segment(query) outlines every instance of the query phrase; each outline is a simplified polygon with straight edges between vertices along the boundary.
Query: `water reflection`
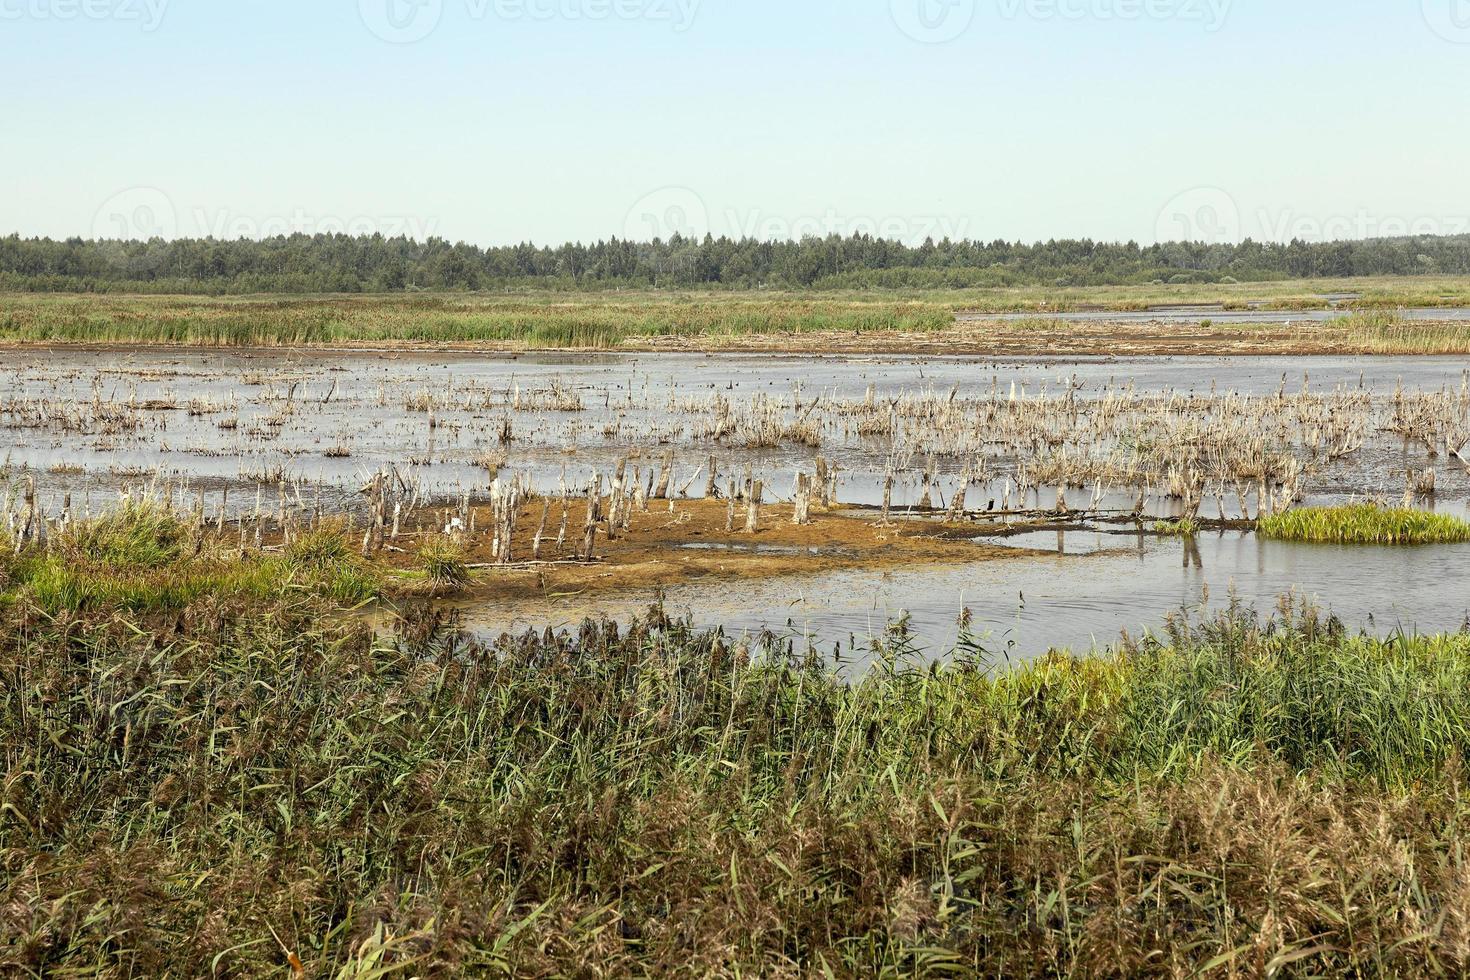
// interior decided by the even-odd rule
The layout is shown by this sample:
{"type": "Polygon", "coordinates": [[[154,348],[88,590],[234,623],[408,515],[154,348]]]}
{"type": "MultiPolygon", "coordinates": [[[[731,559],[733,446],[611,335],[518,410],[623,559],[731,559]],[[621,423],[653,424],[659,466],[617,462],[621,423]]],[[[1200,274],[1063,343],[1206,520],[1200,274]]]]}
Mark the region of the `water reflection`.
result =
{"type": "MultiPolygon", "coordinates": [[[[886,571],[844,571],[802,578],[720,584],[705,582],[665,590],[665,603],[672,612],[692,615],[698,623],[754,633],[766,630],[812,637],[827,646],[880,636],[886,624],[905,615],[922,649],[936,655],[948,652],[956,642],[961,611],[969,609],[975,633],[985,635],[994,652],[1023,660],[1060,647],[1082,652],[1111,644],[1125,630],[1133,633],[1161,627],[1169,613],[1187,609],[1196,615],[1236,598],[1269,614],[1283,594],[1294,592],[1354,627],[1376,631],[1454,631],[1464,627],[1470,614],[1470,546],[1354,548],[1262,541],[1249,532],[1210,533],[1191,539],[1146,538],[1135,531],[1119,532],[1042,532],[1009,540],[1032,548],[1042,536],[1054,551],[1031,560],[993,561],[952,567],[886,571]]],[[[565,598],[509,606],[483,602],[465,610],[470,627],[492,633],[575,623],[592,614],[624,618],[643,612],[657,597],[650,590],[590,601],[565,598]]]]}
{"type": "MultiPolygon", "coordinates": [[[[1334,308],[1315,310],[1275,310],[1263,308],[1240,310],[1227,310],[1220,306],[1184,306],[1135,311],[1109,311],[1099,310],[1039,313],[1035,312],[990,314],[980,313],[962,314],[957,318],[963,322],[991,321],[1014,322],[1042,319],[1071,323],[1155,323],[1181,325],[1198,324],[1207,321],[1216,324],[1261,324],[1326,323],[1340,319],[1352,313],[1350,309],[1334,308]]],[[[1470,309],[1447,307],[1400,308],[1394,312],[1402,319],[1419,322],[1456,322],[1470,320],[1470,309]]]]}

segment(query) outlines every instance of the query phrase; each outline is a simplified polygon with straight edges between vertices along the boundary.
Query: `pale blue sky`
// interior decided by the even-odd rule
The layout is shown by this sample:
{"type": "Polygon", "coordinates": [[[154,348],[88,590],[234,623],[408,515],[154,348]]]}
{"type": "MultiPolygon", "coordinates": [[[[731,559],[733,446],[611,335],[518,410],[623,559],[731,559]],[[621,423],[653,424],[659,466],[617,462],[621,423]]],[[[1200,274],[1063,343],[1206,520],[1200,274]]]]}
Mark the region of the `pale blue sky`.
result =
{"type": "Polygon", "coordinates": [[[913,239],[928,233],[991,239],[1191,237],[1353,237],[1406,230],[1468,231],[1470,0],[513,0],[199,0],[0,0],[0,195],[0,233],[95,236],[112,227],[132,233],[255,235],[286,229],[378,228],[487,244],[581,240],[670,228],[771,237],[857,228],[913,239]]]}

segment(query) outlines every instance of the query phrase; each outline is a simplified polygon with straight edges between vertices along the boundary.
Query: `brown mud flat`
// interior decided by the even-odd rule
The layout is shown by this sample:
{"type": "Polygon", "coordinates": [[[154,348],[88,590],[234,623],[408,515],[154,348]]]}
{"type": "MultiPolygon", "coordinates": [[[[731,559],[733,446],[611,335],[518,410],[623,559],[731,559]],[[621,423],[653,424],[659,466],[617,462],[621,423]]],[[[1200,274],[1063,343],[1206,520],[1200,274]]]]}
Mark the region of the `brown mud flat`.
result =
{"type": "MultiPolygon", "coordinates": [[[[993,560],[1014,560],[1034,557],[1028,550],[974,542],[975,525],[893,516],[885,526],[877,515],[838,508],[827,512],[813,506],[810,525],[794,525],[791,504],[762,504],[759,529],[754,534],[744,532],[745,507],[737,503],[734,530],[727,530],[727,504],[723,501],[677,500],[671,513],[667,501],[651,501],[649,511],[633,511],[628,529],[609,541],[605,519],[598,526],[593,561],[579,561],[572,552],[582,544],[586,502],[578,499],[570,504],[565,546],[559,555],[556,548],[561,506],[552,506],[540,562],[531,560],[532,540],[542,515],[539,501],[521,508],[518,517],[511,565],[492,564],[489,508],[475,508],[476,532],[463,536],[464,557],[474,572],[469,585],[453,594],[458,599],[544,598],[655,588],[696,581],[716,583],[854,569],[910,568],[920,565],[951,565],[993,560]]],[[[420,571],[419,548],[447,537],[436,532],[402,536],[385,547],[378,558],[390,568],[406,573],[420,571]]]]}

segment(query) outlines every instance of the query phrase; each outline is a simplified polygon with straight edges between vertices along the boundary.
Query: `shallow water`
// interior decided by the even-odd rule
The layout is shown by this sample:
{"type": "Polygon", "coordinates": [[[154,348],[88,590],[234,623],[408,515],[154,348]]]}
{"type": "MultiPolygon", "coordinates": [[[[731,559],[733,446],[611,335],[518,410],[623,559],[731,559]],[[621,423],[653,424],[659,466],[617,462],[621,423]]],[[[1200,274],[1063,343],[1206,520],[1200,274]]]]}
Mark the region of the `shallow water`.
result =
{"type": "MultiPolygon", "coordinates": [[[[805,446],[754,448],[702,440],[677,402],[718,394],[733,399],[762,393],[802,402],[928,391],[976,396],[1016,391],[1024,398],[1070,390],[1082,401],[1129,384],[1138,392],[1260,394],[1362,387],[1384,401],[1396,390],[1458,389],[1467,381],[1464,357],[1310,357],[991,359],[962,357],[580,354],[501,355],[335,352],[30,351],[9,351],[0,372],[0,412],[9,478],[28,471],[51,504],[62,494],[107,496],[149,474],[188,481],[214,507],[227,486],[232,508],[248,507],[262,490],[269,505],[283,476],[345,507],[369,474],[389,465],[404,467],[429,495],[485,491],[491,477],[477,461],[487,453],[504,453],[503,475],[528,475],[540,489],[581,485],[637,448],[649,458],[670,447],[679,457],[675,487],[717,452],[724,474],[752,469],[780,498],[796,469],[810,470],[815,449],[805,446]],[[103,404],[151,405],[134,413],[142,423],[120,431],[73,430],[64,419],[69,407],[103,404]],[[580,399],[581,411],[534,406],[554,388],[580,399]],[[432,415],[408,408],[407,400],[428,392],[443,403],[432,415]],[[514,418],[514,440],[500,444],[506,417],[514,418]],[[345,459],[329,454],[339,442],[351,447],[345,459]]],[[[1224,602],[1229,589],[1268,610],[1282,592],[1295,589],[1363,628],[1458,629],[1470,604],[1470,548],[1341,549],[1259,542],[1251,535],[1204,536],[1190,552],[1183,543],[1123,535],[1042,532],[1001,543],[1064,552],[1032,559],[896,572],[847,572],[727,586],[703,581],[667,591],[668,603],[707,624],[811,633],[826,644],[877,633],[905,611],[919,641],[932,652],[950,648],[965,606],[996,651],[1023,658],[1054,646],[1084,649],[1160,623],[1171,610],[1224,602]]],[[[1335,501],[1366,492],[1401,495],[1406,467],[1425,463],[1389,438],[1377,437],[1349,460],[1314,473],[1306,492],[1311,502],[1335,501]]],[[[589,614],[632,615],[655,597],[640,593],[592,603],[565,598],[507,609],[488,602],[472,611],[471,621],[486,631],[573,624],[589,614]]],[[[843,502],[876,503],[888,448],[831,430],[819,450],[841,467],[843,502]]],[[[1463,516],[1470,494],[1470,470],[1442,459],[1437,508],[1463,516]]],[[[983,509],[1004,490],[998,481],[972,489],[971,506],[983,509]]],[[[906,507],[921,490],[911,475],[895,489],[895,506],[906,507]]],[[[1032,492],[1033,506],[1051,507],[1055,489],[1032,492]]],[[[1104,496],[1104,506],[1131,507],[1132,494],[1104,496]]],[[[1170,504],[1155,497],[1148,512],[1167,515],[1170,504]]],[[[939,484],[946,498],[955,489],[952,473],[939,484]]],[[[1222,505],[1206,496],[1206,515],[1222,505]]]]}
{"type": "MultiPolygon", "coordinates": [[[[1012,545],[1054,550],[1033,560],[990,561],[958,566],[881,572],[845,571],[794,579],[717,584],[706,581],[664,590],[665,609],[700,623],[755,635],[766,629],[783,636],[810,638],[826,648],[838,643],[857,661],[888,623],[905,617],[919,647],[929,655],[943,655],[955,648],[961,609],[971,610],[971,629],[997,659],[1028,660],[1053,648],[1084,652],[1110,645],[1124,632],[1159,631],[1170,613],[1224,608],[1232,595],[1268,616],[1284,594],[1294,593],[1355,627],[1383,636],[1395,630],[1430,632],[1459,630],[1470,615],[1470,545],[1412,548],[1323,546],[1264,541],[1246,532],[1201,535],[1192,545],[1179,540],[1092,531],[1026,534],[1009,540],[1012,545]]],[[[486,634],[577,625],[586,616],[625,618],[644,612],[659,597],[649,590],[595,601],[566,597],[509,607],[488,601],[463,609],[467,627],[486,634]]]]}
{"type": "MultiPolygon", "coordinates": [[[[1299,310],[1277,310],[1265,309],[1231,310],[1209,306],[1159,308],[1139,311],[1089,311],[990,314],[976,313],[961,314],[957,319],[967,322],[987,320],[1009,322],[1044,319],[1078,323],[1098,322],[1171,324],[1175,325],[1198,324],[1205,320],[1220,324],[1267,324],[1322,323],[1340,319],[1352,312],[1343,309],[1299,310]]],[[[1407,308],[1395,310],[1395,314],[1406,320],[1428,322],[1470,321],[1470,308],[1407,308]]]]}
{"type": "MultiPolygon", "coordinates": [[[[1386,398],[1398,384],[1409,390],[1457,389],[1466,378],[1464,357],[1307,357],[1008,359],[946,357],[614,354],[443,355],[418,353],[125,351],[27,350],[8,352],[0,374],[0,426],[6,430],[6,470],[30,469],[44,493],[108,493],[155,475],[196,485],[216,504],[222,486],[237,487],[232,503],[241,507],[262,486],[269,497],[281,479],[304,482],[331,501],[349,499],[371,473],[390,465],[408,470],[430,495],[455,496],[489,486],[480,458],[504,452],[506,474],[528,474],[539,489],[584,485],[595,470],[605,474],[633,448],[652,455],[672,447],[689,478],[713,451],[726,473],[748,468],[782,491],[797,468],[809,467],[814,450],[800,445],[757,449],[697,438],[676,401],[714,396],[861,399],[871,388],[879,398],[930,390],[978,396],[1015,391],[1024,398],[1071,389],[1083,400],[1130,383],[1137,392],[1261,394],[1360,386],[1386,398]],[[57,407],[98,402],[155,406],[137,412],[141,426],[121,432],[73,431],[57,416],[57,407]],[[583,410],[508,410],[518,393],[529,401],[554,386],[575,393],[583,410]],[[430,394],[443,403],[433,414],[406,408],[408,398],[430,394]],[[501,446],[502,422],[513,417],[513,442],[501,446]],[[50,414],[38,425],[30,417],[39,405],[50,414]],[[351,450],[344,458],[332,454],[339,443],[351,450]]],[[[820,450],[844,469],[843,500],[871,504],[879,499],[887,448],[838,432],[820,450]]],[[[1370,447],[1353,465],[1365,471],[1345,491],[1393,489],[1392,471],[1402,465],[1384,447],[1370,447]]],[[[905,506],[918,496],[912,481],[900,481],[894,501],[905,506]]],[[[1446,471],[1446,494],[1459,494],[1458,472],[1446,471]]],[[[1337,494],[1329,472],[1318,492],[1337,494]]]]}

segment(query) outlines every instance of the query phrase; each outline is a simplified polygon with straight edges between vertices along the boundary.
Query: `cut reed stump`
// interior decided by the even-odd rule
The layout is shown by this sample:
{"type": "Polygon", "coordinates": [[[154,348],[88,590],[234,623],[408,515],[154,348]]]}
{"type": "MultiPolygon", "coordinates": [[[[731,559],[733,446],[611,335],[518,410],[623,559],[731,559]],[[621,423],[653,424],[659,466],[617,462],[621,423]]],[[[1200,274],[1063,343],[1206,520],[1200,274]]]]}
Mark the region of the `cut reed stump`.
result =
{"type": "Polygon", "coordinates": [[[601,501],[600,497],[601,485],[601,474],[594,474],[588,497],[586,517],[584,526],[583,557],[584,561],[592,561],[594,556],[595,538],[600,515],[601,501]]]}
{"type": "Polygon", "coordinates": [[[797,473],[792,523],[799,526],[810,524],[810,493],[811,481],[805,473],[797,473]]]}
{"type": "Polygon", "coordinates": [[[757,479],[753,481],[747,505],[745,533],[754,534],[758,529],[760,508],[763,492],[763,482],[757,479]]]}

